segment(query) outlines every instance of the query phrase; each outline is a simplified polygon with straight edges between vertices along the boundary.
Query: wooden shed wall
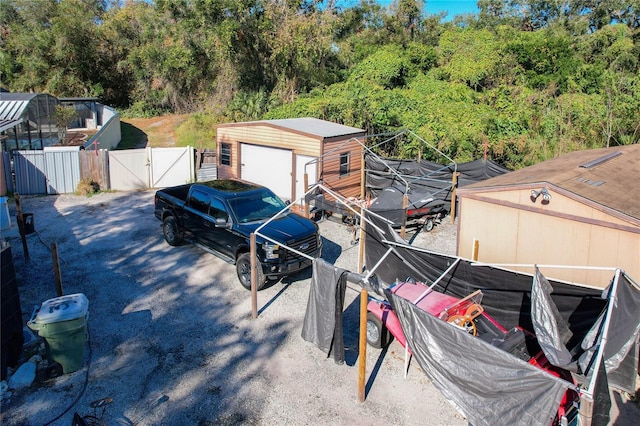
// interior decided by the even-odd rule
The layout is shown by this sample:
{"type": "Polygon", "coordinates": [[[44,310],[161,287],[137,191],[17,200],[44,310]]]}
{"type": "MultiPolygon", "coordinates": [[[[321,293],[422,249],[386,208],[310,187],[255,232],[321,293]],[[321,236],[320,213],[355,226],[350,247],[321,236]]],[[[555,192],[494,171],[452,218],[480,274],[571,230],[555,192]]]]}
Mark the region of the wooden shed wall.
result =
{"type": "Polygon", "coordinates": [[[321,181],[328,187],[345,197],[360,197],[361,187],[362,153],[362,147],[355,139],[345,139],[335,141],[325,142],[321,170],[321,181]],[[340,155],[347,152],[350,152],[350,162],[349,173],[340,177],[340,155]]]}
{"type": "MultiPolygon", "coordinates": [[[[636,260],[640,249],[640,228],[632,226],[617,217],[554,192],[548,205],[543,205],[540,198],[534,203],[529,199],[530,189],[480,194],[474,193],[472,197],[461,194],[458,233],[458,255],[465,258],[473,258],[474,239],[479,241],[478,261],[499,264],[513,264],[566,265],[622,268],[632,277],[640,277],[640,263],[636,260]]],[[[548,268],[542,271],[546,277],[600,287],[607,286],[614,272],[579,269],[548,268]]],[[[531,268],[514,268],[527,272],[532,272],[531,268]]]]}

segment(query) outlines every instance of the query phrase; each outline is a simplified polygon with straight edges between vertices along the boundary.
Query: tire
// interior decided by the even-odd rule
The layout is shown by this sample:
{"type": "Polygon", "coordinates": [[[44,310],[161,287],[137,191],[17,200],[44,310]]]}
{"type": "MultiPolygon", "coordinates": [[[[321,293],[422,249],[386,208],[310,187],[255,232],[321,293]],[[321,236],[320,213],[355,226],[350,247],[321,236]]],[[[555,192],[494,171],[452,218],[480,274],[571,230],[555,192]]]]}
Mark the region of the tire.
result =
{"type": "Polygon", "coordinates": [[[379,349],[386,347],[390,343],[389,332],[387,328],[383,325],[382,321],[371,312],[367,312],[367,330],[366,334],[367,343],[374,348],[379,349]]]}
{"type": "Polygon", "coordinates": [[[431,218],[430,218],[426,220],[426,221],[423,228],[426,232],[430,232],[434,227],[434,220],[431,218]]]}
{"type": "Polygon", "coordinates": [[[174,246],[178,246],[182,244],[184,237],[177,224],[175,217],[170,215],[165,218],[163,222],[163,234],[165,239],[169,245],[174,246]]]}
{"type": "Polygon", "coordinates": [[[52,362],[46,369],[46,374],[47,378],[55,378],[63,375],[63,369],[62,365],[56,362],[52,362]]]}
{"type": "MultiPolygon", "coordinates": [[[[251,290],[251,260],[250,253],[242,253],[238,258],[236,262],[236,270],[238,278],[243,287],[248,290],[251,290]]],[[[256,284],[257,290],[261,290],[264,286],[266,282],[266,279],[263,272],[261,267],[258,267],[256,271],[256,284]]]]}

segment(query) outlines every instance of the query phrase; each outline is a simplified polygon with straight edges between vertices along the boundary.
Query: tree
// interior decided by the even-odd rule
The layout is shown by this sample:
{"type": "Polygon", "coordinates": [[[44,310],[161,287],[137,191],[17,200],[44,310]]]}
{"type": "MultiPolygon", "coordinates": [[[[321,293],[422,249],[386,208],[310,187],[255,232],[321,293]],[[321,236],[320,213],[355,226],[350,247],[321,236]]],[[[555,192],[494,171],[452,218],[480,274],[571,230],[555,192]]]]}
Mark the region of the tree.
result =
{"type": "Polygon", "coordinates": [[[68,107],[60,105],[56,105],[53,116],[55,124],[58,130],[58,140],[60,144],[64,144],[67,132],[67,128],[73,121],[77,119],[78,115],[73,107],[68,107]]]}

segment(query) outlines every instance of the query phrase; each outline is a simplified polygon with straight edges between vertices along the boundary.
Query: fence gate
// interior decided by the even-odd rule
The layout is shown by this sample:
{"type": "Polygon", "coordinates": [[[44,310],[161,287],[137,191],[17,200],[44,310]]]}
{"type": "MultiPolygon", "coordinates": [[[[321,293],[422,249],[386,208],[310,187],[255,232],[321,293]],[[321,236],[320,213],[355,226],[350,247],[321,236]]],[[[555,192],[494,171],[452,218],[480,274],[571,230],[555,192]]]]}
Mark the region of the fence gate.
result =
{"type": "Polygon", "coordinates": [[[172,186],[188,183],[195,180],[194,169],[194,151],[192,147],[183,147],[181,148],[146,148],[142,149],[109,151],[109,178],[112,190],[133,190],[172,186]]]}
{"type": "Polygon", "coordinates": [[[194,180],[194,152],[192,147],[178,147],[174,148],[150,148],[151,176],[151,188],[159,188],[178,185],[188,183],[194,180]]]}
{"type": "Polygon", "coordinates": [[[147,148],[142,149],[124,150],[109,151],[109,178],[112,190],[136,190],[149,188],[150,176],[150,165],[147,152],[147,148]]]}

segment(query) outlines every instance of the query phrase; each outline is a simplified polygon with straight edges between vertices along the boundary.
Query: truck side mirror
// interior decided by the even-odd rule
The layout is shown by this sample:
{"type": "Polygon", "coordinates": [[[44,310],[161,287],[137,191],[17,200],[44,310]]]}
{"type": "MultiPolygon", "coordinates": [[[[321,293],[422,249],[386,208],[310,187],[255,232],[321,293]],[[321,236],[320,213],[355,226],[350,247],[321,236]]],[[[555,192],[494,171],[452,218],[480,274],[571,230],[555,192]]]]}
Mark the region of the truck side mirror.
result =
{"type": "Polygon", "coordinates": [[[223,218],[216,218],[215,221],[215,226],[218,227],[227,227],[228,223],[227,224],[227,219],[223,218]]]}

